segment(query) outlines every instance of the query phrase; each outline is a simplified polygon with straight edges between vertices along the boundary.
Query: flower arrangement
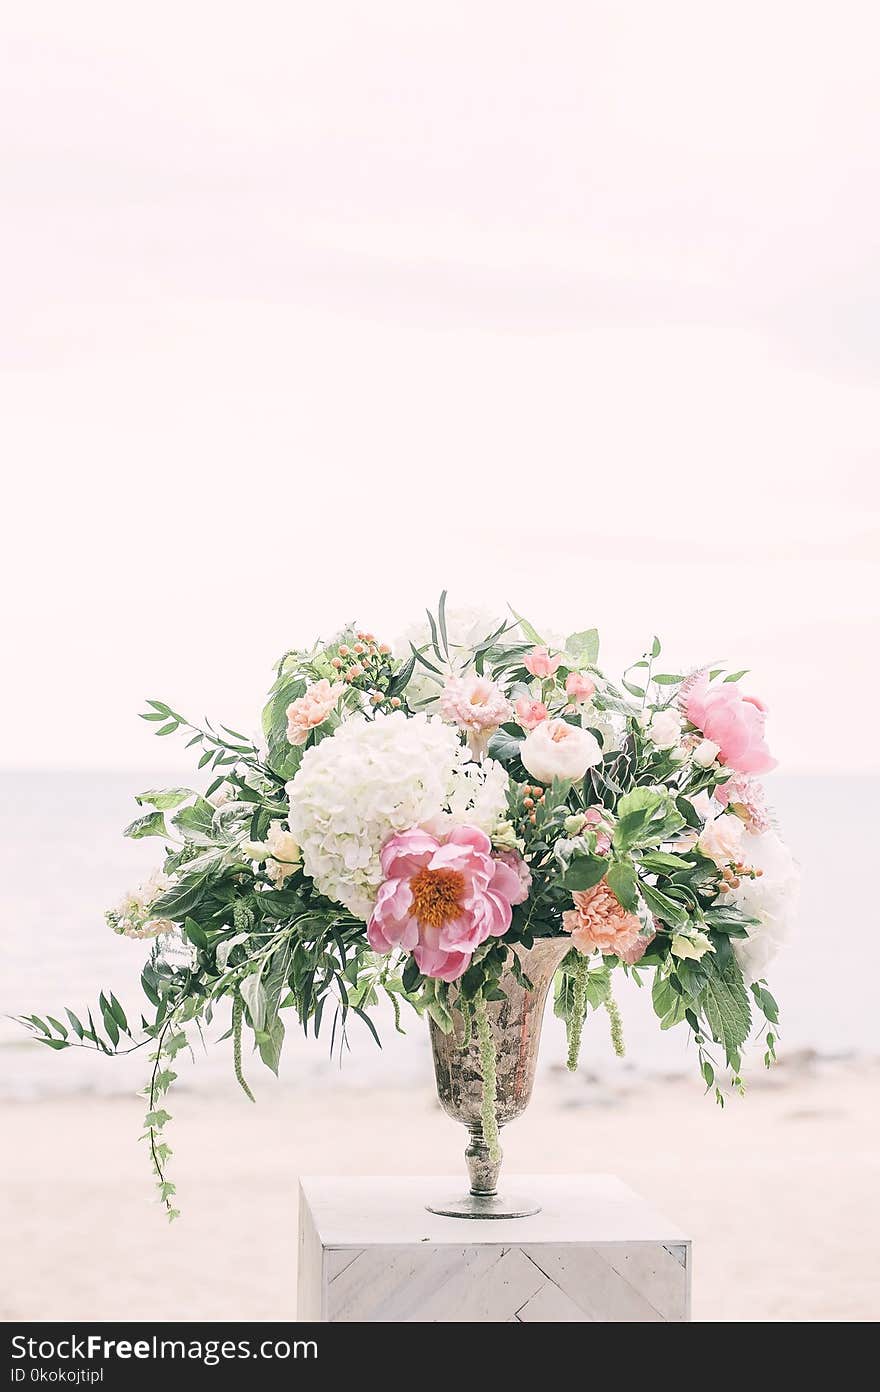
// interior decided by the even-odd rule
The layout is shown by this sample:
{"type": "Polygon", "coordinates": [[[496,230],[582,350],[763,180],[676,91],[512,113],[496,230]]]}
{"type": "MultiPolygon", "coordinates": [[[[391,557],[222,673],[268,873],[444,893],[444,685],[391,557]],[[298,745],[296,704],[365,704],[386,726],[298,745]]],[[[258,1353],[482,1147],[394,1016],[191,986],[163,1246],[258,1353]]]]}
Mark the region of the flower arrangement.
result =
{"type": "Polygon", "coordinates": [[[143,716],[162,737],[182,732],[213,779],[203,793],[184,787],[142,792],[126,836],[164,842],[162,867],[106,916],[114,932],[152,942],[141,978],[149,1013],[136,1029],[112,992],[82,1017],[21,1017],[37,1039],[55,1050],[87,1046],[107,1056],[146,1047],[151,1060],[145,1133],[162,1203],[176,1217],[164,1101],[191,1027],[209,1026],[218,1003],[230,1003],[233,1072],[251,1099],[242,1064],[245,1031],[268,1068],[278,1072],[288,1010],[315,1036],[327,1029],[331,1051],[345,1051],[355,1018],[379,1040],[370,1012],[386,998],[400,1030],[403,1004],[452,1030],[451,1001],[480,1038],[487,1136],[491,1137],[496,1065],[485,1013],[506,968],[521,972],[517,951],[548,935],[571,940],[555,982],[555,1010],[567,1024],[569,1067],[576,1068],[584,1020],[592,1009],[608,1011],[615,1050],[623,1052],[622,1027],[611,988],[614,972],[652,978],[651,997],[661,1030],[682,1024],[692,1033],[701,1077],[722,1105],[721,1068],[739,1091],[742,1049],[759,1014],[767,1066],[776,1057],[777,1007],[762,973],[785,936],[796,903],[797,869],[773,827],[759,776],[775,767],[765,740],[766,708],[722,668],[675,675],[658,670],[659,640],[613,684],[598,666],[599,638],[592,628],[553,644],[516,613],[507,621],[447,610],[445,593],[437,610],[393,647],[349,625],[333,641],[282,656],[255,741],[224,726],[196,725],[162,701],[150,700],[143,716]]]}

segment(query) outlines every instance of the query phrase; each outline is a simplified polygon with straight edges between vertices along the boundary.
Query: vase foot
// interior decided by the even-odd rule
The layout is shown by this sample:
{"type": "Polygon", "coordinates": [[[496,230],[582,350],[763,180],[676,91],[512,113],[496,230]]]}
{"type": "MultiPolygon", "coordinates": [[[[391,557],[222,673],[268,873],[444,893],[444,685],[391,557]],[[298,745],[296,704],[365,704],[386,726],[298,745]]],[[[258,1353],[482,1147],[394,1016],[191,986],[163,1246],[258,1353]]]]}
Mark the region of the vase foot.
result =
{"type": "Polygon", "coordinates": [[[472,1219],[512,1219],[532,1216],[541,1211],[541,1206],[528,1198],[512,1192],[508,1194],[484,1195],[469,1193],[444,1201],[425,1205],[428,1211],[441,1216],[472,1219]]]}

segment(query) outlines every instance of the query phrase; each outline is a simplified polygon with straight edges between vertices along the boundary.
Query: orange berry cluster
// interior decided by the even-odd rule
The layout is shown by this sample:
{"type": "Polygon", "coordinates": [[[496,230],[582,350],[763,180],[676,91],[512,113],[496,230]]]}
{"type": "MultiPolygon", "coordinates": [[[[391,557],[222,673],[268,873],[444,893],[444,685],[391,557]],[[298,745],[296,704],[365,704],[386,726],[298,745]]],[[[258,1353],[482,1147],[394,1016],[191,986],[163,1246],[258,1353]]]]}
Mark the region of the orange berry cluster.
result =
{"type": "Polygon", "coordinates": [[[742,878],[760,878],[763,874],[763,869],[750,867],[742,863],[733,863],[722,868],[721,874],[726,886],[731,889],[740,888],[742,878]]]}
{"type": "Polygon", "coordinates": [[[529,814],[529,820],[531,824],[535,824],[537,820],[537,805],[543,802],[546,790],[538,785],[522,784],[523,805],[529,814]]]}
{"type": "Polygon", "coordinates": [[[372,633],[358,631],[352,645],[340,644],[337,650],[337,656],[331,659],[331,665],[345,682],[353,685],[362,684],[374,707],[386,702],[393,710],[402,705],[398,697],[388,698],[379,688],[378,683],[390,677],[389,658],[391,654],[391,647],[385,643],[379,643],[372,633]]]}

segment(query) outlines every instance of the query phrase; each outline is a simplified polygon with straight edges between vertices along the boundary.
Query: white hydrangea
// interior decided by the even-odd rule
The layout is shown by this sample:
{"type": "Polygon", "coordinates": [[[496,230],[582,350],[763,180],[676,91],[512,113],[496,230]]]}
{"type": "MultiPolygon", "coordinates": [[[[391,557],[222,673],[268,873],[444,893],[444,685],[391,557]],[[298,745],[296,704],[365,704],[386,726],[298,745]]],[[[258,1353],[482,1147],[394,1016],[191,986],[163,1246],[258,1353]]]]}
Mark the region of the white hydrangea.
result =
{"type": "Polygon", "coordinates": [[[382,876],[379,852],[391,834],[418,826],[440,826],[449,817],[477,825],[490,832],[506,811],[507,775],[493,760],[480,767],[462,762],[464,755],[457,730],[436,718],[396,712],[369,720],[354,716],[304,754],[298,773],[287,785],[290,830],[302,851],[304,868],[322,894],[345,905],[355,916],[368,920],[382,876]]]}
{"type": "Polygon", "coordinates": [[[739,887],[727,891],[724,898],[760,920],[759,924],[749,928],[749,938],[730,940],[734,952],[747,983],[759,979],[790,935],[798,914],[800,879],[799,869],[789,849],[773,830],[757,835],[747,836],[743,849],[743,859],[763,873],[757,878],[742,877],[739,887]]]}
{"type": "Polygon", "coordinates": [[[505,769],[495,760],[487,759],[481,764],[469,761],[454,768],[452,786],[447,801],[444,819],[455,823],[476,826],[491,836],[507,815],[509,779],[505,769]]]}

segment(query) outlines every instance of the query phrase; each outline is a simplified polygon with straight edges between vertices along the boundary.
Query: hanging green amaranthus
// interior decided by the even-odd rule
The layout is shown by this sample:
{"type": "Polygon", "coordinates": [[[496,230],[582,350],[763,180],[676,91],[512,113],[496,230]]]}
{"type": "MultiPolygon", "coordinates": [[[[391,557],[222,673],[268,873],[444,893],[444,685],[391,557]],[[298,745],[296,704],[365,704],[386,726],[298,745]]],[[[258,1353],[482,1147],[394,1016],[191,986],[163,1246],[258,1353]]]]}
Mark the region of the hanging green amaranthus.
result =
{"type": "Polygon", "coordinates": [[[496,1101],[497,1090],[496,1051],[489,1024],[487,1005],[484,996],[478,996],[474,1003],[473,1010],[479,1046],[482,1081],[482,1095],[481,1116],[483,1137],[491,1160],[496,1163],[501,1157],[496,1101]]]}

